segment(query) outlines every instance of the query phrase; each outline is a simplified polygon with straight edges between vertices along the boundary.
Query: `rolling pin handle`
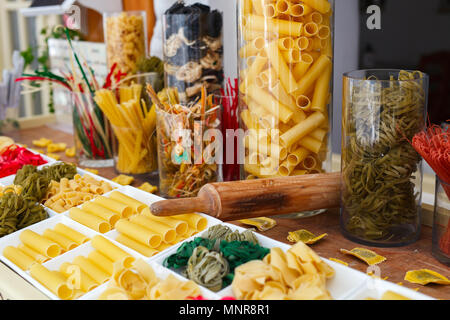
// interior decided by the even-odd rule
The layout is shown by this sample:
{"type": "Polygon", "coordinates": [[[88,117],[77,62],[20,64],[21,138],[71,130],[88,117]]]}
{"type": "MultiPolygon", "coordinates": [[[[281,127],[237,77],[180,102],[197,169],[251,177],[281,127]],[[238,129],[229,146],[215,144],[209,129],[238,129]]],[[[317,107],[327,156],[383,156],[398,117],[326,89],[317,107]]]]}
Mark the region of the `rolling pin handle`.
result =
{"type": "Polygon", "coordinates": [[[187,214],[196,212],[200,212],[208,214],[210,210],[210,207],[207,200],[201,197],[197,197],[193,198],[188,198],[165,200],[160,201],[153,203],[150,207],[150,212],[156,216],[170,216],[183,214],[187,214]]]}

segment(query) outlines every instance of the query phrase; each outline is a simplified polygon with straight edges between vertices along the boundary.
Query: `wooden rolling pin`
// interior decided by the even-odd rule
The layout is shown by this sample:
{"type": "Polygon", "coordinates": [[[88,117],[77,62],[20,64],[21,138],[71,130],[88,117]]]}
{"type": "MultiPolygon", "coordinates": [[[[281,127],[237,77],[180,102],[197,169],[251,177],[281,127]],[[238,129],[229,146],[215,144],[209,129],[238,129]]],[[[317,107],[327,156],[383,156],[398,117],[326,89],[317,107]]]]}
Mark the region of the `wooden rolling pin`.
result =
{"type": "Polygon", "coordinates": [[[229,182],[207,184],[200,189],[198,197],[168,200],[163,200],[152,204],[150,208],[153,214],[159,216],[169,216],[197,212],[201,212],[212,216],[224,221],[230,221],[257,217],[268,216],[339,207],[340,203],[340,173],[332,173],[328,174],[306,175],[301,176],[229,182]]]}

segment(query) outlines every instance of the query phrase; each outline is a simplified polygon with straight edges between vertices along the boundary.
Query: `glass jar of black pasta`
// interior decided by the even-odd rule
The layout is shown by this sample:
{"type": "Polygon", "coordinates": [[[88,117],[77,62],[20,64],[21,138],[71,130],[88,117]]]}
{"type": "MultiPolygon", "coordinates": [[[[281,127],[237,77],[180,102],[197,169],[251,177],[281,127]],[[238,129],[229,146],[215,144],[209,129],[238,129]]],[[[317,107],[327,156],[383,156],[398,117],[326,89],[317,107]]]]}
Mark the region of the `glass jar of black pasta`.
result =
{"type": "Polygon", "coordinates": [[[414,136],[424,128],[427,105],[428,85],[428,76],[418,71],[384,70],[361,70],[344,74],[342,133],[342,187],[341,226],[343,234],[353,241],[368,245],[386,247],[406,245],[416,241],[420,235],[421,213],[422,175],[421,169],[422,159],[412,146],[410,142],[414,136]]]}
{"type": "Polygon", "coordinates": [[[206,85],[207,92],[212,93],[222,88],[224,78],[223,63],[223,51],[222,30],[223,20],[222,13],[207,6],[198,3],[188,6],[181,3],[176,3],[165,12],[163,19],[163,33],[164,39],[163,43],[165,82],[166,87],[178,87],[180,102],[185,103],[196,100],[201,94],[202,85],[206,85]]]}

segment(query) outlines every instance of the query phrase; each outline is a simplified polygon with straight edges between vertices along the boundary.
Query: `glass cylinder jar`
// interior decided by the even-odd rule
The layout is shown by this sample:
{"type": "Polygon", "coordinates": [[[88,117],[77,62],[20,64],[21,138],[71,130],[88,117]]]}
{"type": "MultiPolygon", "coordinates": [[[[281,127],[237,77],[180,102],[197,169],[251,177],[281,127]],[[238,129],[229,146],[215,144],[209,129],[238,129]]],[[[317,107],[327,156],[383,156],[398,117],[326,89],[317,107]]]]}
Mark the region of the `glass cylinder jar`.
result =
{"type": "Polygon", "coordinates": [[[117,64],[116,72],[124,73],[128,75],[134,75],[137,71],[136,63],[147,55],[147,32],[146,11],[127,11],[123,12],[107,12],[103,13],[104,35],[106,45],[107,57],[107,64],[109,69],[115,64],[117,64]]]}
{"type": "Polygon", "coordinates": [[[110,124],[105,116],[94,100],[92,95],[79,92],[73,92],[72,96],[74,139],[77,161],[80,166],[93,167],[112,167],[114,164],[113,158],[114,150],[114,135],[110,124]]]}
{"type": "MultiPolygon", "coordinates": [[[[241,128],[245,130],[245,159],[241,170],[243,179],[248,179],[293,176],[330,172],[331,166],[332,94],[333,81],[334,1],[327,0],[295,2],[282,0],[276,1],[262,1],[240,0],[238,6],[239,54],[239,108],[241,128]]],[[[295,215],[299,217],[312,215],[319,212],[309,212],[295,215]]]]}
{"type": "Polygon", "coordinates": [[[442,263],[450,267],[450,184],[443,181],[436,176],[436,184],[435,201],[433,225],[433,256],[442,263]]]}
{"type": "Polygon", "coordinates": [[[184,103],[196,100],[201,94],[202,85],[205,85],[209,93],[214,93],[222,87],[224,78],[223,64],[222,13],[207,6],[198,3],[187,7],[182,3],[177,3],[166,11],[163,17],[163,51],[165,67],[165,86],[178,88],[180,100],[184,103]]]}
{"type": "Polygon", "coordinates": [[[424,128],[427,105],[428,85],[428,75],[415,71],[385,70],[362,70],[344,74],[343,95],[342,140],[342,186],[341,226],[343,234],[351,240],[368,245],[385,247],[407,245],[417,240],[420,234],[422,182],[421,159],[410,143],[413,137],[424,128]]]}
{"type": "Polygon", "coordinates": [[[157,138],[160,191],[161,196],[170,198],[191,197],[196,196],[201,187],[208,183],[221,181],[222,145],[220,126],[220,108],[216,107],[204,113],[195,113],[184,107],[175,106],[170,113],[157,107],[157,138]]]}

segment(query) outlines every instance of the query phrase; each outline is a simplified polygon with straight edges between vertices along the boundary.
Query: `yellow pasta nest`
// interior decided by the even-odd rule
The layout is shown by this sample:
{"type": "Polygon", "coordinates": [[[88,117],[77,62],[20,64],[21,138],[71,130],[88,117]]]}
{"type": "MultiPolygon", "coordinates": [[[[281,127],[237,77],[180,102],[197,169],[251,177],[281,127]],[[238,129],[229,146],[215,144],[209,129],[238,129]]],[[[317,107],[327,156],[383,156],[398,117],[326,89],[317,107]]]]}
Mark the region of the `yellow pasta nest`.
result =
{"type": "Polygon", "coordinates": [[[285,252],[278,248],[272,248],[270,253],[262,261],[258,260],[251,261],[236,268],[235,275],[232,285],[233,293],[238,300],[323,300],[332,298],[327,289],[327,280],[333,278],[335,273],[333,269],[327,264],[312,250],[302,242],[298,242],[285,252]]]}
{"type": "Polygon", "coordinates": [[[42,137],[38,140],[34,140],[33,139],[32,144],[37,147],[44,148],[51,144],[52,142],[52,140],[45,138],[42,137]]]}
{"type": "Polygon", "coordinates": [[[44,205],[59,213],[66,211],[71,208],[75,207],[93,199],[95,197],[111,191],[113,189],[111,185],[104,181],[95,179],[89,175],[81,176],[78,173],[71,181],[64,177],[60,182],[52,181],[49,186],[46,196],[44,198],[44,205]]]}
{"type": "Polygon", "coordinates": [[[107,289],[100,296],[99,300],[182,300],[199,296],[201,291],[198,285],[192,281],[181,281],[171,274],[164,280],[157,277],[152,267],[140,259],[135,261],[133,268],[126,268],[120,265],[115,264],[115,269],[107,289]]]}

